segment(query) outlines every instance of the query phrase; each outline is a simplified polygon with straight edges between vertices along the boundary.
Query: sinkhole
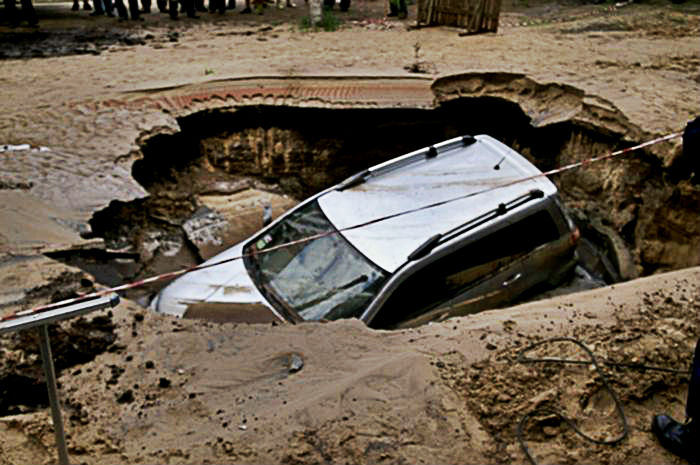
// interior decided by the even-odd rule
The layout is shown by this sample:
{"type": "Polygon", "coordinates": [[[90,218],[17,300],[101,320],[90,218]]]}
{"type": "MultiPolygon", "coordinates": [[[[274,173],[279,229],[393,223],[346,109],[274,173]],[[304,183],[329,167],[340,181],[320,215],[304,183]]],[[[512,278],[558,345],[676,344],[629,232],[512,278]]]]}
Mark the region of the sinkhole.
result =
{"type": "MultiPolygon", "coordinates": [[[[518,151],[544,171],[627,147],[639,141],[624,141],[622,134],[570,119],[537,127],[519,104],[500,97],[460,97],[427,109],[406,108],[336,109],[262,105],[208,110],[179,118],[179,133],[150,135],[141,146],[142,157],[133,163],[133,176],[151,195],[131,202],[114,201],[106,208],[93,214],[90,224],[93,236],[104,238],[105,249],[56,252],[49,256],[89,271],[101,283],[112,286],[197,264],[252,234],[262,226],[263,206],[270,205],[275,217],[299,201],[373,165],[443,140],[467,134],[488,134],[518,151]]],[[[551,176],[565,205],[583,233],[578,252],[588,278],[597,285],[699,264],[700,228],[697,222],[698,186],[685,158],[676,156],[674,164],[664,163],[657,154],[642,150],[628,156],[551,176]]],[[[127,291],[126,296],[145,304],[166,282],[161,282],[127,291]]]]}

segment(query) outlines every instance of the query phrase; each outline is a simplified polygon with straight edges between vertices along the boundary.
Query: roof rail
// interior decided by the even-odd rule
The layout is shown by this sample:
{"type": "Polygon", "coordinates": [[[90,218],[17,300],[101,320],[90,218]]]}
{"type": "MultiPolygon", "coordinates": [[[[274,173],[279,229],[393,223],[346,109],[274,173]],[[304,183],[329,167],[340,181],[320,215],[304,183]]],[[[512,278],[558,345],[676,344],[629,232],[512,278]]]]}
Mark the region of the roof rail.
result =
{"type": "Polygon", "coordinates": [[[455,138],[411,152],[405,155],[378,165],[355,174],[340,183],[335,190],[340,191],[356,186],[365,182],[370,177],[374,177],[386,174],[419,161],[437,157],[439,154],[456,148],[469,146],[477,141],[476,137],[469,135],[465,135],[460,137],[455,138]]]}
{"type": "Polygon", "coordinates": [[[519,196],[512,200],[506,203],[500,203],[496,208],[474,218],[444,233],[434,235],[416,248],[408,257],[408,261],[413,261],[421,258],[429,254],[436,246],[477,227],[522,205],[532,200],[544,197],[544,191],[535,188],[526,194],[519,196]]]}

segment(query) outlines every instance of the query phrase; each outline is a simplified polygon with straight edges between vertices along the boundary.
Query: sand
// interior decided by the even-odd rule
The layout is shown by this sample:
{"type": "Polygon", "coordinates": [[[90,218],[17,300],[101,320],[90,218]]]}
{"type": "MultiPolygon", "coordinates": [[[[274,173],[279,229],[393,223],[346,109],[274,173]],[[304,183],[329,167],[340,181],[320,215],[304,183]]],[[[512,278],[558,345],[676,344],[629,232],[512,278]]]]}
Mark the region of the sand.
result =
{"type": "MultiPolygon", "coordinates": [[[[599,374],[588,366],[517,363],[518,350],[544,338],[573,337],[587,345],[602,360],[688,370],[698,331],[700,268],[694,267],[594,290],[398,332],[372,331],[356,320],[294,326],[226,325],[162,318],[127,300],[110,312],[64,324],[51,335],[61,367],[60,384],[71,461],[80,463],[527,463],[516,434],[517,423],[529,412],[544,406],[560,410],[595,438],[616,439],[623,428],[599,374]],[[76,362],[81,349],[95,359],[76,362]]],[[[679,130],[696,114],[700,78],[697,48],[699,4],[654,3],[625,6],[545,3],[505,5],[499,33],[462,37],[455,28],[408,29],[410,23],[382,19],[383,3],[355,2],[343,28],[334,32],[299,30],[304,8],[265,11],[263,16],[224,15],[174,23],[156,12],[138,24],[68,12],[68,4],[39,5],[42,32],[68,33],[66,41],[51,45],[57,50],[82,47],[90,53],[2,60],[0,71],[0,144],[31,144],[35,149],[0,152],[0,303],[5,313],[93,289],[94,278],[40,255],[48,251],[92,245],[78,234],[92,214],[115,200],[129,200],[147,195],[131,176],[131,164],[141,157],[139,143],[154,134],[178,131],[177,118],[208,108],[264,103],[348,107],[432,107],[432,84],[439,78],[462,73],[483,78],[498,73],[520,74],[537,83],[573,87],[598,113],[572,109],[597,128],[622,124],[631,138],[655,137],[679,130]],[[421,61],[428,73],[411,73],[405,68],[421,61]],[[89,39],[78,42],[75,30],[89,39]]],[[[620,444],[599,447],[583,441],[554,416],[538,416],[525,423],[525,440],[539,463],[683,463],[659,447],[649,430],[652,414],[667,412],[682,420],[688,375],[608,366],[602,368],[621,401],[630,433],[620,444]]],[[[0,463],[52,463],[57,461],[48,409],[28,406],[0,419],[0,463]]],[[[35,341],[29,333],[1,339],[2,371],[39,379],[35,341]]],[[[553,344],[537,350],[550,357],[584,358],[571,344],[553,344]]],[[[31,34],[29,30],[0,28],[1,34],[31,34]]],[[[675,148],[670,144],[658,150],[661,158],[675,148]]]]}

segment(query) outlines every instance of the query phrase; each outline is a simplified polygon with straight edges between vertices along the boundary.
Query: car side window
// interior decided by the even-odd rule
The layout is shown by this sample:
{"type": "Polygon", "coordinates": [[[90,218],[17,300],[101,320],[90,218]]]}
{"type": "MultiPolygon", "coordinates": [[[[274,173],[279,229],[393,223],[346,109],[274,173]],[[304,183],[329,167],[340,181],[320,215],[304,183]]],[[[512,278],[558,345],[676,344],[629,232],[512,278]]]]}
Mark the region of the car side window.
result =
{"type": "Polygon", "coordinates": [[[385,303],[369,325],[375,328],[387,328],[419,315],[456,296],[513,261],[528,253],[543,244],[558,239],[559,231],[548,211],[541,210],[535,213],[504,227],[441,258],[419,270],[403,281],[385,303]]]}

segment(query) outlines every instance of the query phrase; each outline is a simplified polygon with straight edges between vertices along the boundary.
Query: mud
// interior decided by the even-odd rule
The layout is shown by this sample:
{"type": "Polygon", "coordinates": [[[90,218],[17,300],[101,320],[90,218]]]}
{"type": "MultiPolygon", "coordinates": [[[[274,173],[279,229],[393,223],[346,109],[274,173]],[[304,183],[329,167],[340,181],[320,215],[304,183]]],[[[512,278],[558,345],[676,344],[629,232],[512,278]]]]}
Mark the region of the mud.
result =
{"type": "MultiPolygon", "coordinates": [[[[465,118],[478,128],[481,115],[463,112],[447,122],[434,116],[453,108],[479,110],[487,103],[499,106],[505,118],[487,113],[489,127],[545,168],[680,130],[697,113],[698,71],[698,6],[693,0],[679,7],[651,0],[619,9],[601,5],[542,2],[504,3],[498,34],[463,37],[452,28],[411,29],[404,23],[383,18],[384,2],[354,2],[345,24],[336,32],[298,30],[303,7],[244,17],[233,14],[170,23],[166,15],[152,14],[141,24],[68,13],[54,22],[44,11],[39,33],[100,25],[138,38],[153,35],[143,46],[116,43],[87,54],[59,56],[2,60],[0,99],[6,103],[0,123],[1,143],[45,148],[0,153],[0,311],[5,313],[82,292],[144,272],[162,257],[169,271],[202,258],[202,248],[183,232],[183,224],[202,207],[236,194],[239,185],[302,196],[354,168],[352,153],[338,170],[328,161],[332,177],[315,169],[331,154],[338,158],[349,139],[361,149],[364,133],[330,127],[334,136],[323,141],[314,131],[315,121],[280,122],[276,111],[298,119],[313,109],[315,118],[364,127],[360,120],[375,111],[391,117],[377,123],[391,130],[385,155],[394,156],[405,139],[424,145],[416,133],[465,118]],[[89,276],[41,254],[57,252],[66,260],[92,262],[89,276]],[[353,120],[337,116],[351,108],[369,110],[353,120]],[[288,148],[302,151],[308,159],[285,158],[288,148]],[[181,251],[181,263],[165,260],[181,251]],[[124,271],[101,268],[119,262],[124,271]]],[[[582,212],[590,234],[602,233],[612,250],[629,249],[634,270],[654,275],[622,284],[400,332],[377,332],[352,321],[297,326],[235,325],[165,319],[125,299],[112,315],[99,313],[94,338],[80,341],[93,360],[61,370],[60,384],[72,463],[318,463],[350,460],[360,463],[460,463],[525,462],[512,427],[536,405],[564,406],[568,417],[581,418],[586,431],[608,437],[621,431],[600,388],[600,378],[587,368],[514,364],[518,350],[549,335],[578,336],[602,358],[684,368],[696,337],[698,268],[660,275],[659,271],[697,262],[696,224],[697,186],[693,161],[680,158],[679,144],[669,143],[644,152],[641,158],[618,165],[601,165],[572,179],[555,179],[567,192],[567,206],[582,212]],[[305,365],[293,374],[286,363],[296,353],[305,365]]],[[[632,426],[630,436],[618,447],[602,449],[581,441],[555,419],[536,417],[526,424],[526,441],[541,462],[632,463],[680,463],[657,444],[648,426],[652,414],[668,413],[682,420],[685,393],[683,377],[626,371],[606,367],[632,426]]],[[[55,462],[53,428],[42,392],[33,342],[25,341],[30,358],[15,346],[1,358],[35,367],[2,384],[24,388],[4,409],[17,414],[0,417],[0,457],[11,464],[55,462]]],[[[58,331],[51,333],[58,347],[66,342],[65,368],[78,357],[58,331]]],[[[548,346],[548,356],[578,356],[570,346],[548,346]]],[[[367,132],[383,144],[384,135],[370,127],[367,132]]],[[[90,334],[90,319],[76,330],[90,334]]],[[[84,44],[67,44],[80,53],[84,44]]]]}
{"type": "Polygon", "coordinates": [[[79,31],[69,30],[45,32],[37,30],[32,30],[27,32],[16,32],[0,35],[0,59],[42,58],[59,56],[88,54],[97,55],[116,46],[124,47],[129,46],[144,45],[149,42],[155,43],[170,39],[156,39],[153,34],[145,34],[106,30],[79,31]]]}

